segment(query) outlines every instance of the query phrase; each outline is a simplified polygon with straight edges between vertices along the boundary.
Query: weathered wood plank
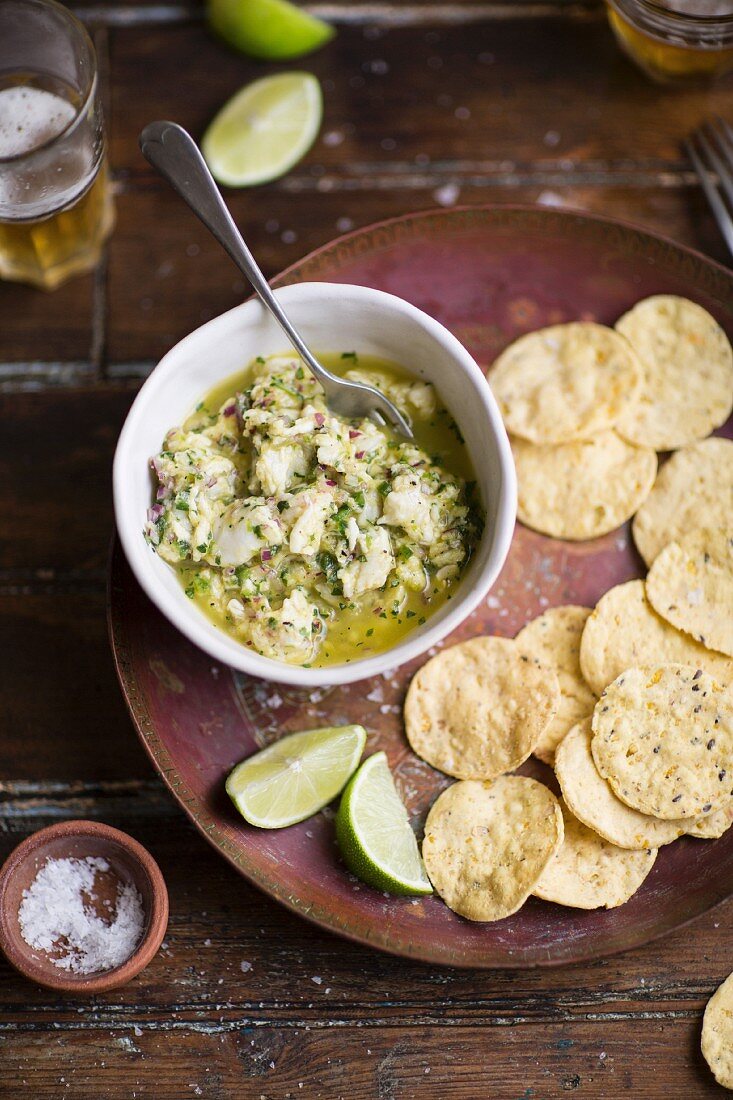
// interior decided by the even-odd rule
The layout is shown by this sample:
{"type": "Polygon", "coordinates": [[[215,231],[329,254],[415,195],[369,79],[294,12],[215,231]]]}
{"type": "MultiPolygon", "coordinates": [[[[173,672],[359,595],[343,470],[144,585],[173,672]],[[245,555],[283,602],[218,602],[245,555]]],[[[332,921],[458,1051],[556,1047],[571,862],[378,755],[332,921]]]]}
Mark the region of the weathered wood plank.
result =
{"type": "MultiPolygon", "coordinates": [[[[338,26],[345,24],[392,26],[432,24],[459,24],[511,18],[529,19],[554,17],[581,18],[599,15],[600,0],[480,0],[419,0],[413,3],[394,3],[369,0],[294,0],[303,9],[338,26]]],[[[203,0],[95,0],[75,0],[69,5],[86,23],[98,26],[145,26],[178,23],[203,18],[203,0]]]]}
{"type": "MultiPolygon", "coordinates": [[[[456,186],[449,191],[428,179],[425,186],[402,190],[345,190],[335,194],[328,186],[295,196],[274,188],[262,189],[255,202],[250,194],[231,194],[228,199],[236,220],[268,275],[342,232],[379,219],[434,206],[446,197],[462,203],[541,201],[548,204],[574,207],[630,219],[726,260],[723,246],[697,189],[564,187],[547,186],[511,187],[456,186]]],[[[173,194],[157,188],[119,198],[119,229],[110,251],[109,281],[110,293],[108,351],[115,377],[126,374],[124,364],[155,361],[187,332],[248,296],[246,283],[213,239],[173,194]]]]}
{"type": "Polygon", "coordinates": [[[73,280],[51,293],[9,282],[0,282],[0,359],[5,363],[16,361],[88,361],[90,357],[93,289],[93,276],[84,276],[73,280]]]}
{"type": "Polygon", "coordinates": [[[259,1026],[273,1018],[292,1028],[303,1022],[322,1029],[356,1022],[365,1028],[396,1024],[409,1013],[421,1027],[432,1023],[498,1028],[542,1022],[593,1024],[601,1034],[604,1023],[615,1020],[696,1018],[716,985],[729,970],[726,946],[731,906],[722,906],[688,929],[626,955],[587,965],[546,971],[482,972],[430,967],[380,954],[325,933],[261,895],[209,848],[178,811],[164,813],[155,783],[78,784],[38,797],[35,818],[27,797],[13,796],[0,804],[0,818],[10,829],[0,828],[0,860],[19,840],[23,833],[58,817],[68,794],[67,817],[78,810],[73,801],[87,795],[97,817],[127,830],[148,847],[161,866],[171,897],[171,918],[165,946],[149,969],[125,989],[97,997],[91,1006],[79,998],[61,999],[29,985],[0,967],[0,1036],[6,1024],[60,1031],[82,1027],[98,1031],[139,1021],[158,1029],[175,1013],[180,1023],[229,1032],[244,1015],[259,1026]],[[23,818],[8,816],[7,809],[25,803],[23,818]]]}
{"type": "Polygon", "coordinates": [[[111,492],[111,461],[119,430],[134,393],[121,385],[102,390],[94,387],[85,390],[58,388],[42,393],[0,394],[0,511],[7,518],[0,543],[0,592],[9,587],[52,585],[59,570],[66,573],[69,583],[82,581],[90,573],[98,588],[103,580],[112,525],[111,492]]]}
{"type": "Polygon", "coordinates": [[[115,677],[106,632],[104,583],[96,592],[67,590],[34,593],[0,594],[0,712],[4,716],[0,744],[0,776],[31,779],[46,775],[59,779],[102,779],[150,776],[149,767],[133,731],[115,677]]]}
{"type": "Polygon", "coordinates": [[[564,1023],[490,1029],[479,1026],[449,1028],[421,1025],[408,1013],[392,1026],[313,1028],[305,1021],[295,1028],[281,1028],[275,1023],[256,1027],[246,1016],[227,1031],[181,1026],[174,1015],[167,1028],[151,1029],[143,1022],[90,1032],[83,1030],[83,1016],[78,1030],[5,1033],[0,1071],[0,1094],[12,1096],[20,1084],[32,1084],[34,1100],[49,1097],[85,1098],[103,1096],[111,1100],[150,1097],[156,1100],[179,1100],[187,1096],[204,1096],[209,1100],[233,1096],[256,1099],[305,1096],[311,1100],[407,1100],[448,1096],[461,1100],[475,1100],[480,1096],[561,1098],[571,1091],[593,1099],[630,1094],[643,1100],[704,1098],[721,1095],[699,1053],[698,1019],[648,1020],[631,1029],[624,1021],[609,1021],[601,1028],[585,1026],[570,1031],[564,1023]],[[664,1067],[664,1091],[660,1093],[660,1067],[664,1067]]]}
{"type": "MultiPolygon", "coordinates": [[[[383,33],[357,27],[343,27],[331,45],[300,63],[323,82],[325,112],[323,133],[337,136],[313,149],[304,163],[306,169],[385,161],[412,162],[419,158],[497,162],[508,166],[549,162],[561,166],[591,162],[620,171],[643,167],[650,172],[684,166],[680,140],[712,110],[733,115],[733,86],[727,81],[714,89],[691,89],[673,93],[650,82],[621,55],[602,17],[586,21],[517,19],[469,26],[389,29],[383,33]]],[[[197,23],[163,28],[117,29],[110,34],[113,80],[111,136],[112,161],[119,170],[140,171],[145,167],[137,148],[137,134],[151,118],[173,118],[199,137],[217,109],[244,83],[274,69],[227,50],[197,23]]]]}

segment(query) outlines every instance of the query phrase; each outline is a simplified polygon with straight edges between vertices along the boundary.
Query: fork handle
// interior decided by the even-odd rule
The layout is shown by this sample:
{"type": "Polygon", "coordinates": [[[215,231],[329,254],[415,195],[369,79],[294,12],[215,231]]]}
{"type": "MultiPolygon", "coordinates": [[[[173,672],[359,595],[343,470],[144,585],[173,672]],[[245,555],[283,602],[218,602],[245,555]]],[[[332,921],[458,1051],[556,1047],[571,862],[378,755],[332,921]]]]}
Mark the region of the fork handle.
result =
{"type": "Polygon", "coordinates": [[[248,280],[259,299],[274,317],[290,341],[328,394],[333,383],[338,382],[314,357],[284,312],[236,226],[199,149],[188,132],[179,125],[168,121],[156,121],[146,126],[140,135],[139,144],[144,157],[170,184],[219,242],[248,280]]]}

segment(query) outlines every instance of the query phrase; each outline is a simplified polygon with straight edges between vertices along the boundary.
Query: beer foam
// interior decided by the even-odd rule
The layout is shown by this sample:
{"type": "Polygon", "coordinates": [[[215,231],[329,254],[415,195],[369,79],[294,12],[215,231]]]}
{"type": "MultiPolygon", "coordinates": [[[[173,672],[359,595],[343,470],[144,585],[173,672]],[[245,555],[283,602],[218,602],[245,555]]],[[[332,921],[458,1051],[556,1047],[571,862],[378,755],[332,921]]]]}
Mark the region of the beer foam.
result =
{"type": "Polygon", "coordinates": [[[62,97],[45,90],[25,85],[17,85],[0,90],[0,158],[16,156],[33,150],[61,133],[75,117],[75,107],[62,97]]]}

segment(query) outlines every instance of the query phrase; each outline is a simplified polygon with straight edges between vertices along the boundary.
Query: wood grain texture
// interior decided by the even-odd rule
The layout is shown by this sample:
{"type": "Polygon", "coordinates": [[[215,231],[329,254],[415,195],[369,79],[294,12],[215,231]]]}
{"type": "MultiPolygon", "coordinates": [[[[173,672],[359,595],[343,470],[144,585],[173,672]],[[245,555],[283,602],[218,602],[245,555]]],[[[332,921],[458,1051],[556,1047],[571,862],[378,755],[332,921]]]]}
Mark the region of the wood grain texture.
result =
{"type": "MultiPolygon", "coordinates": [[[[96,997],[93,1004],[72,998],[56,999],[22,984],[0,967],[0,1095],[9,1096],[29,1072],[36,1097],[71,1096],[178,1098],[185,1095],[228,1096],[395,1097],[559,1096],[570,1089],[593,1098],[632,1094],[657,1099],[662,1066],[668,1097],[720,1095],[701,1063],[697,1043],[702,1007],[728,965],[717,956],[727,908],[698,923],[693,938],[686,932],[623,957],[565,971],[484,974],[427,968],[340,943],[275,906],[212,856],[207,845],[173,814],[160,813],[154,790],[96,794],[110,823],[126,829],[150,848],[164,872],[171,894],[171,921],[163,950],[148,970],[124,990],[96,997]]],[[[0,855],[19,839],[20,832],[46,824],[60,801],[57,794],[41,798],[23,820],[11,819],[12,833],[0,832],[0,855]]],[[[0,802],[0,825],[9,820],[0,802]]]]}
{"type": "MultiPolygon", "coordinates": [[[[476,27],[404,28],[370,31],[344,26],[329,47],[299,62],[322,81],[325,103],[323,134],[336,132],[343,140],[328,146],[321,142],[298,167],[297,178],[313,167],[351,166],[352,175],[372,174],[381,162],[409,162],[426,155],[430,160],[487,163],[504,176],[516,168],[554,167],[555,171],[609,172],[641,179],[686,166],[679,142],[712,108],[709,90],[699,88],[669,95],[667,110],[660,110],[660,92],[621,55],[604,20],[539,19],[530,22],[509,19],[476,27]]],[[[111,136],[112,161],[117,169],[152,176],[137,150],[137,135],[150,118],[173,118],[199,137],[215,112],[240,85],[273,69],[225,49],[196,23],[172,27],[112,30],[109,50],[113,72],[111,136]]],[[[715,92],[715,109],[726,115],[733,111],[733,87],[728,81],[715,92]]]]}
{"type": "MultiPolygon", "coordinates": [[[[171,922],[165,946],[151,967],[125,990],[87,1002],[59,998],[29,986],[0,962],[0,1097],[180,1100],[184,1098],[454,1098],[639,1097],[648,1100],[722,1096],[701,1059],[697,1041],[704,1002],[733,965],[728,904],[687,930],[622,957],[561,971],[485,973],[438,970],[382,956],[320,932],[263,897],[213,854],[169,799],[140,749],[115,684],[104,621],[105,562],[111,526],[109,468],[116,435],[137,385],[171,342],[247,295],[237,272],[138,155],[137,132],[154,117],[173,117],[200,135],[215,111],[243,82],[273,70],[222,48],[203,28],[199,0],[91,0],[74,5],[94,29],[104,69],[119,218],[105,268],[52,294],[0,284],[0,688],[0,859],[27,833],[62,817],[95,817],[128,830],[158,858],[171,890],[171,922]]],[[[634,220],[726,260],[679,143],[712,110],[733,116],[733,86],[666,93],[647,83],[616,51],[599,4],[422,0],[398,5],[365,0],[304,3],[339,24],[333,45],[299,63],[322,79],[326,106],[323,130],[311,153],[287,179],[255,191],[228,194],[235,215],[269,275],[342,231],[443,202],[531,202],[578,207],[634,220]]]]}

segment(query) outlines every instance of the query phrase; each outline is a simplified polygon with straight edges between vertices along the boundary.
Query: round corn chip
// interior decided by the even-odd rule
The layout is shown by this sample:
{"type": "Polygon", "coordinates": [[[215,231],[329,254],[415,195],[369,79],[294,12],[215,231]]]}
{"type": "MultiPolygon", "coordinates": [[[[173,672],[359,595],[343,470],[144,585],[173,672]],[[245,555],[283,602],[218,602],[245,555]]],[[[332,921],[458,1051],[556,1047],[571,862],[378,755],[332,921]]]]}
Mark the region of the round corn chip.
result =
{"type": "Polygon", "coordinates": [[[560,696],[556,715],[542,733],[534,748],[534,755],[548,764],[552,764],[556,748],[571,727],[582,718],[591,714],[597,699],[581,675],[579,660],[580,640],[586,620],[591,613],[589,608],[573,605],[551,608],[530,622],[520,631],[515,640],[523,651],[538,658],[544,665],[554,668],[558,677],[560,696]]]}
{"type": "Polygon", "coordinates": [[[515,437],[511,441],[518,477],[518,519],[527,526],[553,537],[572,540],[592,539],[615,529],[632,516],[651,490],[656,475],[657,459],[654,451],[627,443],[614,431],[603,431],[590,440],[553,445],[537,445],[515,437]]]}
{"type": "Polygon", "coordinates": [[[489,376],[491,387],[498,401],[508,430],[514,434],[535,443],[558,443],[589,437],[612,426],[633,403],[640,378],[641,368],[630,345],[611,328],[591,322],[575,322],[545,328],[522,336],[503,351],[494,363],[489,376]]]}
{"type": "Polygon", "coordinates": [[[612,844],[625,849],[639,850],[659,847],[672,842],[685,833],[691,826],[689,821],[678,820],[663,821],[633,809],[617,798],[608,782],[598,773],[591,750],[591,721],[588,717],[570,730],[557,750],[555,762],[555,772],[566,804],[579,821],[612,844]]]}
{"type": "Polygon", "coordinates": [[[630,441],[659,451],[675,449],[704,438],[726,421],[733,407],[733,353],[725,333],[710,314],[694,302],[671,295],[659,295],[644,299],[619,319],[615,327],[632,345],[641,363],[642,380],[636,403],[628,407],[616,424],[617,430],[630,441]]]}
{"type": "Polygon", "coordinates": [[[661,467],[651,492],[634,517],[632,528],[635,544],[649,567],[664,546],[677,539],[688,531],[713,525],[715,516],[729,516],[733,514],[733,440],[714,437],[678,451],[661,467]]]}
{"type": "Polygon", "coordinates": [[[461,779],[492,779],[519,766],[529,755],[556,712],[559,699],[559,686],[555,672],[521,650],[512,640],[496,637],[479,637],[444,650],[429,661],[416,673],[407,692],[404,711],[407,739],[416,754],[437,769],[461,779]]]}
{"type": "Polygon", "coordinates": [[[723,808],[707,815],[692,823],[687,824],[686,833],[690,836],[702,839],[716,839],[722,836],[730,827],[733,822],[733,802],[723,808]]]}
{"type": "Polygon", "coordinates": [[[654,561],[647,578],[646,591],[648,599],[657,612],[675,627],[688,633],[709,649],[733,656],[733,528],[694,530],[666,546],[654,561]]]}
{"type": "Polygon", "coordinates": [[[656,848],[633,851],[611,844],[581,822],[561,803],[564,826],[564,837],[561,845],[544,869],[532,892],[537,898],[580,909],[613,908],[625,903],[639,888],[652,868],[657,855],[656,848]]]}
{"type": "Polygon", "coordinates": [[[545,867],[562,843],[563,821],[559,802],[548,788],[533,779],[514,776],[503,776],[493,782],[464,781],[452,785],[438,797],[427,817],[422,852],[427,873],[436,891],[453,911],[473,921],[496,921],[515,913],[528,897],[545,867]]]}
{"type": "Polygon", "coordinates": [[[633,808],[663,819],[696,818],[723,807],[731,798],[733,779],[733,696],[702,670],[678,663],[625,670],[602,694],[592,717],[592,754],[600,775],[608,780],[618,797],[633,808]]]}
{"type": "Polygon", "coordinates": [[[580,649],[580,666],[583,676],[593,691],[598,695],[627,668],[660,663],[680,663],[699,667],[725,685],[733,683],[733,660],[709,650],[659,616],[647,600],[643,580],[634,580],[614,587],[605,593],[588,619],[582,635],[580,649]]]}
{"type": "Polygon", "coordinates": [[[717,1082],[727,1089],[733,1089],[733,974],[731,974],[718,988],[707,1004],[704,1014],[701,1041],[701,1050],[717,1082]]]}

